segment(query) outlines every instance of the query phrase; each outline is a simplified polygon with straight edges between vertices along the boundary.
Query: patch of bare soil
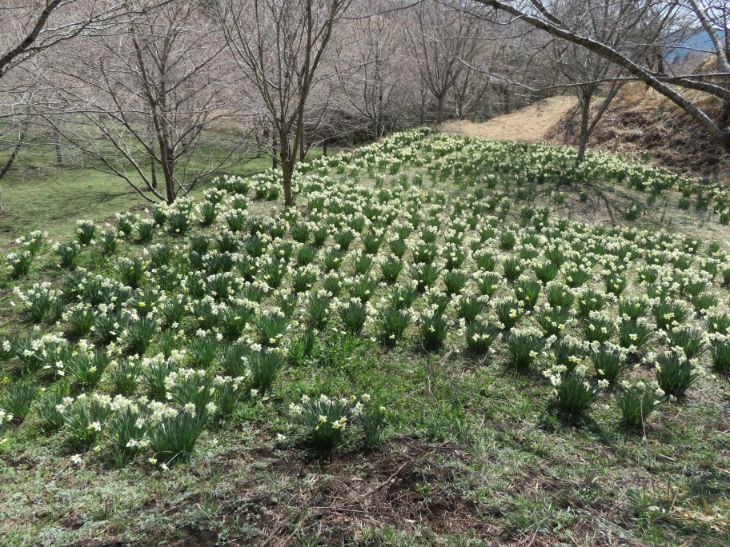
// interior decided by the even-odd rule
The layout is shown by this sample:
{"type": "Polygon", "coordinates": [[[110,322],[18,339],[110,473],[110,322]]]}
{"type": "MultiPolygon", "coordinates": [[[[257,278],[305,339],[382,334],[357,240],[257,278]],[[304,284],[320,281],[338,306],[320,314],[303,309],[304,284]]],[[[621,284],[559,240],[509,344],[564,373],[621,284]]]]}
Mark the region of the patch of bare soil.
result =
{"type": "MultiPolygon", "coordinates": [[[[297,490],[285,506],[307,507],[302,519],[293,524],[290,512],[278,515],[279,522],[262,541],[268,545],[290,545],[293,537],[314,535],[326,544],[336,545],[358,543],[358,535],[363,528],[380,529],[390,524],[402,532],[430,530],[437,534],[457,534],[486,540],[489,545],[498,542],[500,527],[480,516],[474,503],[462,497],[454,483],[461,471],[457,464],[467,458],[467,454],[454,443],[433,445],[414,438],[400,438],[391,441],[379,449],[368,453],[335,455],[330,462],[309,462],[300,471],[302,483],[308,487],[297,490]]],[[[274,461],[273,468],[281,467],[274,461]]]]}
{"type": "Polygon", "coordinates": [[[546,99],[507,115],[499,116],[482,123],[475,123],[464,120],[457,120],[446,122],[440,126],[440,130],[451,133],[497,140],[511,140],[525,142],[537,142],[545,139],[550,130],[565,117],[568,112],[576,106],[577,102],[576,97],[564,96],[558,96],[546,99]]]}

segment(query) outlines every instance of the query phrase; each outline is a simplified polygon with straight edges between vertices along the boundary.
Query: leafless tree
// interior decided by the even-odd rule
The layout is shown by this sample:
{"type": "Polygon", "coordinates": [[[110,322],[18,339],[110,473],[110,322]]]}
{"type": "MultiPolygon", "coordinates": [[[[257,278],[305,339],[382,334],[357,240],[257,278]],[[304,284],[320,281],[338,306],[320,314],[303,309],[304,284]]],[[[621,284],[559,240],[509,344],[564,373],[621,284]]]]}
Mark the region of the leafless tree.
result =
{"type": "Polygon", "coordinates": [[[200,11],[198,3],[191,0],[178,0],[155,10],[133,15],[119,22],[118,32],[86,41],[84,51],[73,57],[72,67],[61,75],[74,82],[66,88],[68,105],[65,128],[58,128],[68,141],[99,161],[105,170],[122,178],[149,201],[164,200],[171,204],[178,195],[185,195],[226,161],[226,156],[193,169],[189,168],[201,136],[217,123],[231,114],[226,88],[228,83],[222,61],[225,44],[211,20],[200,11]],[[157,187],[158,172],[164,182],[164,190],[157,187]]]}
{"type": "Polygon", "coordinates": [[[463,11],[457,8],[463,2],[458,2],[455,6],[445,5],[440,2],[425,1],[413,8],[413,24],[405,24],[405,31],[411,50],[413,61],[422,84],[433,97],[436,102],[436,123],[442,123],[448,94],[452,92],[461,75],[468,71],[478,50],[480,34],[480,21],[464,15],[463,11]]]}
{"type": "MultiPolygon", "coordinates": [[[[0,170],[0,179],[8,173],[31,134],[48,131],[48,124],[44,121],[57,95],[54,83],[50,85],[39,61],[83,37],[104,34],[121,17],[131,13],[127,0],[4,0],[0,5],[0,125],[0,133],[4,132],[7,136],[0,135],[0,141],[10,144],[10,153],[0,170]]],[[[159,0],[147,3],[139,14],[172,0],[159,0]]],[[[57,142],[58,134],[51,128],[51,139],[57,142]]],[[[62,159],[60,145],[57,149],[57,159],[62,159]]]]}
{"type": "MultiPolygon", "coordinates": [[[[73,0],[5,0],[0,7],[0,125],[0,144],[9,143],[10,153],[0,167],[0,181],[10,171],[26,141],[29,127],[32,120],[35,94],[27,78],[13,70],[28,64],[34,57],[57,46],[61,43],[76,37],[85,31],[105,24],[120,11],[119,3],[91,5],[87,1],[73,0]]],[[[0,212],[4,211],[0,196],[0,212]]]]}
{"type": "Polygon", "coordinates": [[[0,79],[8,72],[31,58],[60,44],[88,32],[95,32],[106,26],[127,9],[123,0],[4,0],[0,8],[0,21],[3,31],[0,35],[0,79]]]}
{"type": "MultiPolygon", "coordinates": [[[[584,34],[609,45],[615,50],[636,58],[645,55],[649,64],[651,57],[661,58],[661,52],[646,54],[646,44],[660,43],[672,29],[677,9],[658,9],[653,2],[639,2],[632,0],[561,0],[554,3],[552,8],[559,19],[584,34]]],[[[578,143],[577,164],[584,160],[589,139],[624,82],[621,78],[623,69],[592,51],[571,42],[559,39],[552,39],[545,49],[552,65],[568,89],[575,91],[579,104],[578,112],[580,117],[578,143]],[[595,112],[591,109],[594,98],[601,91],[606,93],[595,112]]],[[[560,81],[551,86],[560,85],[560,81]]]]}
{"type": "MultiPolygon", "coordinates": [[[[350,132],[361,132],[374,140],[380,138],[394,122],[394,118],[402,116],[402,109],[397,107],[401,103],[403,86],[402,67],[407,61],[403,50],[402,35],[398,28],[401,18],[396,14],[379,14],[354,19],[342,25],[333,46],[334,71],[337,77],[333,83],[336,87],[335,94],[340,100],[335,102],[335,111],[352,126],[350,132]]],[[[386,6],[382,3],[371,3],[370,9],[380,8],[382,12],[386,6]]]]}
{"type": "MultiPolygon", "coordinates": [[[[685,74],[664,74],[663,67],[657,67],[648,62],[645,54],[619,50],[602,37],[589,35],[583,29],[575,27],[569,20],[563,20],[555,9],[555,3],[538,0],[474,0],[474,4],[481,4],[524,24],[528,24],[553,36],[582,47],[622,69],[626,74],[625,79],[642,81],[680,107],[726,150],[730,152],[730,76],[727,38],[728,32],[727,3],[723,0],[647,0],[655,11],[679,10],[684,17],[684,24],[691,27],[695,21],[710,35],[716,60],[715,70],[685,74]],[[687,90],[701,91],[722,101],[723,107],[720,116],[715,116],[704,104],[693,101],[687,90]]],[[[645,50],[656,50],[657,46],[656,42],[645,45],[645,50]]]]}
{"type": "Polygon", "coordinates": [[[305,134],[307,101],[317,81],[317,74],[335,28],[349,7],[351,0],[221,0],[218,13],[223,26],[226,40],[241,74],[268,111],[278,142],[285,206],[293,206],[292,178],[305,134]]]}

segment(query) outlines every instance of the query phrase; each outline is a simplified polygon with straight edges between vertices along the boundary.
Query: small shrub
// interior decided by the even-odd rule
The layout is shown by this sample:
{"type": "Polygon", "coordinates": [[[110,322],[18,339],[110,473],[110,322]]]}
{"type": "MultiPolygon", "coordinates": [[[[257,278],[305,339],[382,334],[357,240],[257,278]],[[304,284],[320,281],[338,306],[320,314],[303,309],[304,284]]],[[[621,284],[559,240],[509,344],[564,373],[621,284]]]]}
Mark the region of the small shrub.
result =
{"type": "Polygon", "coordinates": [[[701,355],[705,349],[703,334],[696,330],[690,327],[684,327],[671,330],[666,333],[667,343],[670,348],[680,348],[684,353],[687,359],[692,359],[701,355]]]}
{"type": "Polygon", "coordinates": [[[194,404],[190,403],[180,411],[173,407],[154,401],[149,405],[151,412],[149,431],[149,442],[156,459],[160,460],[168,465],[176,461],[184,461],[189,458],[199,437],[203,430],[207,419],[207,415],[200,416],[196,411],[194,404]]]}
{"type": "Polygon", "coordinates": [[[64,417],[58,408],[62,403],[64,398],[67,394],[67,389],[60,383],[57,388],[55,385],[53,389],[47,390],[40,398],[36,407],[36,412],[41,430],[47,433],[55,432],[63,427],[64,423],[64,417]]]}
{"type": "Polygon", "coordinates": [[[92,221],[86,220],[78,220],[76,224],[76,238],[79,244],[83,246],[89,245],[94,241],[94,237],[96,234],[96,225],[92,221]]]}
{"type": "Polygon", "coordinates": [[[510,283],[514,283],[520,277],[524,270],[523,263],[519,257],[509,257],[503,261],[502,265],[504,278],[510,283]]]}
{"type": "Polygon", "coordinates": [[[468,325],[474,322],[479,314],[484,310],[486,304],[483,298],[478,296],[470,295],[468,296],[463,296],[457,299],[456,306],[457,317],[464,320],[464,322],[468,325]]]}
{"type": "Polygon", "coordinates": [[[80,255],[81,247],[75,242],[71,242],[69,243],[59,243],[54,246],[54,250],[58,258],[58,261],[60,268],[71,271],[76,269],[78,256],[80,255]]]}
{"type": "Polygon", "coordinates": [[[436,265],[430,264],[415,264],[411,267],[410,272],[411,278],[416,281],[416,287],[419,293],[423,293],[430,287],[434,285],[439,276],[439,269],[436,265]]]}
{"type": "Polygon", "coordinates": [[[685,306],[678,302],[661,301],[654,306],[654,318],[659,329],[666,330],[679,326],[686,320],[689,315],[689,313],[685,306]]]}
{"type": "Polygon", "coordinates": [[[109,440],[112,457],[116,467],[122,467],[131,461],[148,443],[146,438],[147,422],[142,416],[138,404],[118,395],[112,403],[113,414],[107,422],[105,429],[109,440]]]}
{"type": "Polygon", "coordinates": [[[72,385],[76,388],[87,392],[96,388],[100,382],[101,378],[109,363],[109,358],[103,351],[80,351],[75,353],[65,364],[65,371],[72,385]]]}
{"type": "Polygon", "coordinates": [[[466,344],[469,351],[475,355],[483,355],[490,351],[495,340],[499,333],[499,327],[489,322],[481,320],[476,320],[466,325],[466,344]]]}
{"type": "Polygon", "coordinates": [[[381,344],[387,347],[393,347],[403,335],[410,322],[410,316],[409,312],[395,308],[389,307],[385,307],[380,310],[378,321],[378,337],[381,344]]]}
{"type": "Polygon", "coordinates": [[[506,299],[495,302],[493,307],[497,317],[505,330],[509,330],[515,327],[523,315],[523,311],[520,306],[519,302],[511,298],[506,299]]]}
{"type": "Polygon", "coordinates": [[[273,347],[278,346],[289,325],[289,320],[285,313],[278,309],[269,309],[262,312],[259,316],[256,323],[257,336],[260,344],[264,347],[273,347]]]}
{"type": "Polygon", "coordinates": [[[367,312],[366,305],[356,298],[352,298],[347,301],[342,303],[339,307],[339,314],[345,331],[351,334],[360,334],[367,318],[367,312]]]}
{"type": "Polygon", "coordinates": [[[149,243],[153,238],[156,226],[155,222],[152,220],[142,220],[138,225],[139,242],[144,243],[149,243]]]}
{"type": "Polygon", "coordinates": [[[114,393],[124,396],[130,396],[137,392],[141,371],[140,362],[136,359],[122,359],[113,366],[110,376],[112,381],[114,393]]]}
{"type": "Polygon", "coordinates": [[[369,395],[365,394],[360,398],[362,402],[358,402],[352,412],[358,416],[364,433],[364,442],[367,447],[372,447],[380,444],[387,424],[387,411],[385,407],[376,403],[371,401],[369,395]]]}
{"type": "Polygon", "coordinates": [[[498,290],[502,283],[502,279],[498,274],[491,272],[487,272],[480,277],[477,281],[479,293],[484,296],[490,297],[498,290]]]}
{"type": "Polygon", "coordinates": [[[710,335],[711,344],[710,351],[712,363],[715,370],[716,371],[723,374],[730,374],[730,335],[722,335],[718,333],[710,335]]]}
{"type": "Polygon", "coordinates": [[[251,387],[261,393],[269,392],[279,372],[283,365],[283,357],[281,353],[275,350],[269,349],[270,350],[263,349],[260,351],[252,352],[249,357],[249,368],[251,387]]]}
{"type": "Polygon", "coordinates": [[[420,334],[421,344],[424,350],[428,352],[437,351],[443,347],[448,331],[448,325],[442,313],[435,306],[431,306],[421,313],[420,320],[420,334]]]}
{"type": "Polygon", "coordinates": [[[594,365],[598,377],[607,381],[610,387],[615,387],[621,374],[629,368],[621,348],[608,343],[603,345],[598,349],[593,351],[591,355],[591,359],[594,365]]]}
{"type": "Polygon", "coordinates": [[[63,414],[69,441],[76,448],[87,450],[95,444],[100,437],[104,425],[111,412],[111,401],[109,397],[95,394],[91,395],[81,394],[75,400],[71,398],[64,398],[62,403],[58,407],[59,411],[63,414]]]}
{"type": "Polygon", "coordinates": [[[561,416],[571,422],[576,423],[586,416],[596,397],[597,391],[585,378],[585,367],[579,366],[572,372],[568,372],[562,366],[557,366],[544,372],[554,388],[554,405],[561,416]]]}
{"type": "Polygon", "coordinates": [[[391,285],[395,284],[399,276],[403,269],[403,262],[397,258],[389,258],[380,264],[381,272],[381,278],[386,284],[391,285]]]}
{"type": "Polygon", "coordinates": [[[145,354],[157,330],[157,323],[151,318],[144,317],[135,321],[131,321],[127,326],[124,336],[125,345],[130,352],[141,356],[145,354]]]}

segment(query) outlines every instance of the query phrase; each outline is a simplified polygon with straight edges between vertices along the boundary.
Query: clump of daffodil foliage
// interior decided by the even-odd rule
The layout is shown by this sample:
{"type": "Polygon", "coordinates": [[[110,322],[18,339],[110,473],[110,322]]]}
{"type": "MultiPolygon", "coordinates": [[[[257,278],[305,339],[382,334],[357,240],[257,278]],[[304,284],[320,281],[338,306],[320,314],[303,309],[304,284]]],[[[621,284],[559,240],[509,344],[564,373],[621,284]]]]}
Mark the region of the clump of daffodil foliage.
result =
{"type": "MultiPolygon", "coordinates": [[[[215,179],[199,198],[181,198],[143,213],[123,213],[112,224],[80,220],[71,239],[53,242],[41,231],[19,239],[4,258],[15,310],[22,315],[21,332],[0,339],[0,359],[8,380],[0,389],[0,429],[35,424],[70,443],[81,459],[87,452],[119,466],[138,460],[167,466],[191,456],[202,434],[217,435],[222,423],[245,419],[250,406],[259,405],[291,426],[292,434],[312,449],[328,452],[347,442],[371,446],[380,442],[391,412],[368,397],[292,396],[291,378],[326,377],[329,366],[345,367],[360,341],[373,341],[378,351],[405,361],[438,363],[443,357],[535,377],[558,413],[577,422],[591,413],[597,401],[619,407],[625,429],[640,429],[662,400],[680,403],[713,376],[730,372],[730,330],[728,248],[671,232],[627,226],[610,228],[566,219],[528,199],[538,185],[578,183],[593,179],[611,181],[651,200],[668,191],[700,196],[715,220],[730,219],[730,200],[722,186],[697,183],[662,170],[633,165],[606,155],[593,155],[576,168],[574,151],[565,148],[468,139],[420,130],[397,134],[356,150],[299,164],[293,184],[299,208],[278,208],[280,173],[272,170],[246,179],[234,176],[215,179]],[[57,282],[30,276],[53,268],[57,282]],[[344,355],[332,349],[332,340],[340,341],[344,355]]],[[[645,206],[625,210],[627,224],[647,213],[645,206]]],[[[552,201],[563,206],[568,197],[555,191],[552,201]]]]}

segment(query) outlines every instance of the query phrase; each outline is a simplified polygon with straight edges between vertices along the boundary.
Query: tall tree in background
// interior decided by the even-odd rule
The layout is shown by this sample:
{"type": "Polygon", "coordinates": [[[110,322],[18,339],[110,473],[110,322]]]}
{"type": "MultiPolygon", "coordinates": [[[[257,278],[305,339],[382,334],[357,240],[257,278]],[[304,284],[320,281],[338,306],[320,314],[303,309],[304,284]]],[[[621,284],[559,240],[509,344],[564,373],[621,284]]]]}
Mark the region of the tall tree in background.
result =
{"type": "Polygon", "coordinates": [[[280,166],[282,170],[284,201],[286,206],[293,206],[292,178],[305,135],[305,118],[308,99],[317,82],[317,74],[335,28],[349,7],[351,0],[221,0],[218,12],[228,46],[244,79],[256,92],[268,111],[278,141],[280,166]]]}
{"type": "MultiPolygon", "coordinates": [[[[403,86],[401,67],[407,62],[402,47],[402,33],[398,31],[400,20],[392,14],[376,14],[368,17],[357,18],[342,25],[333,48],[335,83],[341,98],[335,109],[341,113],[350,113],[350,116],[343,116],[349,123],[356,122],[351,131],[360,131],[373,140],[381,138],[400,112],[396,112],[399,91],[403,86]],[[362,127],[355,121],[359,118],[362,122],[362,127]]],[[[386,6],[376,4],[382,9],[386,6]]]]}
{"type": "MultiPolygon", "coordinates": [[[[42,94],[34,92],[35,83],[33,75],[37,68],[27,66],[34,58],[89,31],[99,31],[109,25],[125,9],[122,1],[93,2],[88,0],[4,0],[0,6],[0,101],[0,121],[3,125],[0,135],[0,142],[10,142],[11,154],[0,167],[0,180],[10,171],[26,141],[28,130],[33,118],[36,98],[42,94]]],[[[0,195],[0,213],[3,209],[2,200],[0,195]]]]}
{"type": "MultiPolygon", "coordinates": [[[[673,0],[651,2],[656,10],[682,9],[686,24],[690,27],[702,26],[712,39],[712,53],[716,59],[716,70],[683,74],[665,74],[663,68],[653,66],[644,54],[638,55],[633,51],[618,50],[600,36],[591,36],[568,20],[563,20],[555,9],[555,3],[549,3],[538,0],[473,0],[473,4],[481,4],[524,24],[528,24],[553,36],[584,48],[624,70],[628,79],[639,80],[666,97],[682,109],[728,152],[730,152],[730,76],[727,38],[728,32],[727,2],[723,0],[673,0]],[[703,104],[696,101],[688,94],[688,90],[701,91],[722,101],[723,107],[718,117],[703,104]]],[[[657,44],[645,44],[646,49],[656,50],[657,44]]]]}
{"type": "MultiPolygon", "coordinates": [[[[102,36],[112,30],[121,17],[139,16],[173,0],[153,0],[135,9],[127,0],[3,0],[0,4],[0,125],[0,144],[11,139],[9,156],[0,168],[0,179],[9,172],[22,148],[28,141],[30,133],[48,132],[48,122],[57,106],[58,89],[64,86],[49,78],[48,72],[43,68],[44,60],[66,46],[86,36],[102,36]]],[[[57,132],[52,124],[50,138],[56,144],[57,160],[63,161],[57,132]]],[[[58,64],[63,59],[58,58],[47,64],[58,64]]]]}
{"type": "Polygon", "coordinates": [[[63,75],[71,78],[77,85],[67,88],[70,115],[65,130],[60,129],[68,141],[102,163],[103,169],[123,179],[149,201],[163,200],[172,203],[178,195],[186,195],[202,180],[225,164],[225,157],[191,168],[192,159],[202,135],[221,119],[232,115],[226,89],[231,82],[226,79],[222,61],[225,45],[216,27],[194,0],[178,0],[151,11],[120,21],[117,33],[86,41],[83,54],[73,55],[73,64],[63,75]],[[158,172],[164,182],[164,190],[157,187],[158,172]]]}
{"type": "MultiPolygon", "coordinates": [[[[671,30],[677,10],[673,8],[658,9],[655,2],[638,2],[634,0],[561,0],[551,5],[557,17],[572,28],[579,29],[581,33],[607,44],[613,49],[627,55],[638,58],[646,52],[646,45],[661,42],[671,30]]],[[[592,51],[568,41],[553,38],[546,49],[549,57],[567,88],[574,90],[578,99],[579,125],[577,164],[584,160],[589,139],[624,82],[620,77],[623,73],[622,68],[592,51]],[[594,112],[591,108],[596,97],[601,91],[606,91],[599,106],[594,112]]],[[[652,62],[649,55],[646,62],[652,62]]]]}
{"type": "Polygon", "coordinates": [[[436,123],[442,123],[444,115],[444,109],[448,95],[454,88],[461,75],[469,70],[479,49],[480,29],[481,22],[477,19],[465,15],[459,7],[467,3],[457,2],[455,6],[450,6],[437,2],[425,1],[413,8],[413,24],[405,24],[405,31],[411,50],[412,58],[423,86],[429,91],[436,103],[436,123]]]}

